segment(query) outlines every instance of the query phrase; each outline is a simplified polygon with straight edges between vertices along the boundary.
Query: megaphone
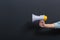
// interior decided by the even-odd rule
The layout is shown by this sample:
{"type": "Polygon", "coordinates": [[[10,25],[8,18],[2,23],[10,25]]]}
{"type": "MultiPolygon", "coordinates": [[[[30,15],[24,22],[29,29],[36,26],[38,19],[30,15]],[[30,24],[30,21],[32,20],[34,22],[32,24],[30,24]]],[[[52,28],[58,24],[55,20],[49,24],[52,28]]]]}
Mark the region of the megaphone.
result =
{"type": "Polygon", "coordinates": [[[41,15],[39,16],[32,14],[32,22],[39,20],[43,20],[46,21],[47,20],[47,16],[45,15],[41,15]]]}

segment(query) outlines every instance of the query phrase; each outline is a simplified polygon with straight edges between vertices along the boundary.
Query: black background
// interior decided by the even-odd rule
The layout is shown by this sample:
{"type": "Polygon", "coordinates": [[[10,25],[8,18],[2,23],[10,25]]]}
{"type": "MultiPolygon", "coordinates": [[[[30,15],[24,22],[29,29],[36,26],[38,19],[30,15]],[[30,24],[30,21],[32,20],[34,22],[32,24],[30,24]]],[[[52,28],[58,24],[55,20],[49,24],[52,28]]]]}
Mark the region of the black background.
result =
{"type": "Polygon", "coordinates": [[[41,40],[39,39],[46,40],[44,39],[49,40],[55,40],[60,39],[60,35],[56,34],[58,35],[49,35],[51,34],[45,35],[38,35],[40,36],[33,35],[33,33],[29,31],[28,33],[21,32],[27,27],[23,25],[27,24],[27,22],[31,22],[31,14],[33,13],[37,15],[44,14],[48,16],[48,19],[46,23],[52,23],[60,20],[60,0],[1,0],[3,1],[0,0],[0,39],[17,39],[15,40],[21,39],[25,39],[23,40],[28,39],[41,40]],[[24,36],[25,37],[22,36],[23,34],[24,36]],[[22,35],[21,36],[21,34],[22,34],[22,35]]]}

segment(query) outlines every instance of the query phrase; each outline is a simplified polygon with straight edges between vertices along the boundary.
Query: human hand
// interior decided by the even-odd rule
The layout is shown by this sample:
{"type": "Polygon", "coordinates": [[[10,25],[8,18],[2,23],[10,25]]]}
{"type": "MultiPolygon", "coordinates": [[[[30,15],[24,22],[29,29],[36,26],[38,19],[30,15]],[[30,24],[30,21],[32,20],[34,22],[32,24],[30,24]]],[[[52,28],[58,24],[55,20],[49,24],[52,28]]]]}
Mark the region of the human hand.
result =
{"type": "Polygon", "coordinates": [[[42,20],[39,21],[39,25],[40,27],[49,28],[55,28],[56,23],[55,26],[52,22],[52,24],[44,24],[46,23],[42,20]]]}

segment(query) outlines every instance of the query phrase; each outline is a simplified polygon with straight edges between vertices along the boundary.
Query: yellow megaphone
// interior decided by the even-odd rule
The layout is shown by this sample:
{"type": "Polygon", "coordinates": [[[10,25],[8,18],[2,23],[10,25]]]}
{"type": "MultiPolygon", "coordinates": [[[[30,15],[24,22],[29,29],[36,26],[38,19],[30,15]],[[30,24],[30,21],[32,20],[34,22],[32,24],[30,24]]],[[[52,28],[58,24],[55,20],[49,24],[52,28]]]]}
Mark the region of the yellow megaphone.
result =
{"type": "Polygon", "coordinates": [[[47,16],[45,15],[41,15],[39,16],[32,14],[32,22],[39,20],[43,20],[46,21],[47,20],[47,16]]]}

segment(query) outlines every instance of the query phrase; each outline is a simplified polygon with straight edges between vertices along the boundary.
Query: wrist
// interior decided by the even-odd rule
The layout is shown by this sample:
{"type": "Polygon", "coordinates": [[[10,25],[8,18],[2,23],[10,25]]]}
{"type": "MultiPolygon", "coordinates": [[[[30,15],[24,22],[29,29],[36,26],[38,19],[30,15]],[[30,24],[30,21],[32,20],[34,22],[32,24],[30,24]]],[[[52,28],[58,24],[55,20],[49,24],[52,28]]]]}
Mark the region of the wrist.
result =
{"type": "Polygon", "coordinates": [[[47,28],[54,28],[54,24],[45,24],[43,25],[47,28]]]}

